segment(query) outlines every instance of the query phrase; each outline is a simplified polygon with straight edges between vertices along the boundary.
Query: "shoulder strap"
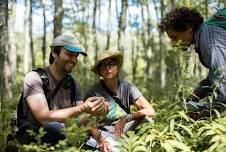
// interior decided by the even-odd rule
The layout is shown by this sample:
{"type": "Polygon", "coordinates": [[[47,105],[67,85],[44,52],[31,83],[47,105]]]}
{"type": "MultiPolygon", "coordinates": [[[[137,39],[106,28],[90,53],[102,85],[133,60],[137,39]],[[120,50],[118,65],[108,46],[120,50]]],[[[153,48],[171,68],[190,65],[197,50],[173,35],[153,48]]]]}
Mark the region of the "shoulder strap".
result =
{"type": "Polygon", "coordinates": [[[38,73],[41,79],[42,80],[44,93],[46,97],[48,104],[50,103],[51,97],[51,91],[49,85],[49,79],[45,69],[41,68],[39,68],[31,70],[34,71],[38,73]]]}
{"type": "Polygon", "coordinates": [[[41,79],[43,83],[43,87],[44,93],[46,97],[48,104],[50,104],[50,102],[55,96],[63,84],[67,82],[68,76],[68,75],[63,78],[65,79],[63,79],[59,82],[57,84],[53,91],[51,92],[49,85],[49,79],[45,69],[41,68],[36,69],[32,70],[36,72],[39,74],[41,79]]]}
{"type": "Polygon", "coordinates": [[[109,89],[106,85],[102,79],[100,82],[102,86],[105,90],[115,101],[127,114],[130,114],[130,109],[125,106],[116,95],[116,93],[115,93],[109,89]]]}
{"type": "Polygon", "coordinates": [[[73,78],[70,74],[66,75],[65,79],[66,77],[66,87],[69,88],[70,88],[70,92],[71,106],[74,106],[74,102],[77,102],[75,100],[75,96],[77,93],[77,88],[75,84],[74,78],[73,78]]]}
{"type": "Polygon", "coordinates": [[[19,100],[17,107],[17,108],[16,112],[17,110],[16,115],[16,124],[18,127],[19,129],[21,127],[24,116],[23,107],[23,91],[22,93],[19,100]]]}

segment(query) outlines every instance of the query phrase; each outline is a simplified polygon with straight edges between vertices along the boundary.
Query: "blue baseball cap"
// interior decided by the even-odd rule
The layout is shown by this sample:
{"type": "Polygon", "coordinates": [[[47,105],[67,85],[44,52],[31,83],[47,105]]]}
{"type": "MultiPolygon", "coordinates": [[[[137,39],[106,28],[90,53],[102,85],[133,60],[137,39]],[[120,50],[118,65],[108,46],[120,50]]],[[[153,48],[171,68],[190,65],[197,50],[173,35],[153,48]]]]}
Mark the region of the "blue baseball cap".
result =
{"type": "Polygon", "coordinates": [[[52,44],[50,46],[51,48],[55,46],[61,46],[63,47],[70,52],[75,53],[79,53],[83,55],[83,56],[87,56],[87,53],[85,53],[85,50],[76,39],[75,37],[68,35],[59,35],[61,36],[57,36],[54,40],[52,44]]]}

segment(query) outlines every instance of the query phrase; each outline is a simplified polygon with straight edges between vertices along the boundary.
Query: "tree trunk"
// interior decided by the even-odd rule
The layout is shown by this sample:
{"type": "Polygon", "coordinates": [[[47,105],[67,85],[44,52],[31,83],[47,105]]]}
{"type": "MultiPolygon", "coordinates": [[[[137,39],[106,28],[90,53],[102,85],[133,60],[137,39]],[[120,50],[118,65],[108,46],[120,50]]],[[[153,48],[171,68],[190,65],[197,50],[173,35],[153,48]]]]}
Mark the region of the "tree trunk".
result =
{"type": "MultiPolygon", "coordinates": [[[[165,46],[163,42],[163,34],[161,31],[159,35],[160,51],[160,76],[161,80],[160,83],[161,81],[160,85],[161,83],[161,88],[164,88],[166,83],[166,72],[165,57],[165,46]]],[[[161,6],[160,4],[161,8],[160,6],[161,14],[161,18],[163,17],[164,5],[164,1],[162,0],[160,0],[161,6]]]]}
{"type": "MultiPolygon", "coordinates": [[[[137,37],[134,37],[132,40],[132,47],[131,58],[132,72],[132,80],[134,83],[137,77],[136,74],[138,57],[137,52],[138,49],[137,40],[136,41],[137,37]]],[[[138,33],[138,31],[136,32],[138,33]]],[[[138,34],[136,35],[138,36],[138,34]]]]}
{"type": "Polygon", "coordinates": [[[32,63],[32,69],[35,68],[35,54],[33,46],[33,41],[32,26],[33,23],[32,18],[32,11],[33,13],[32,8],[32,0],[28,0],[30,1],[29,4],[30,4],[29,9],[30,9],[29,12],[29,33],[30,45],[31,57],[32,61],[31,59],[32,63]]]}
{"type": "MultiPolygon", "coordinates": [[[[86,51],[88,50],[88,45],[89,47],[88,42],[88,37],[89,33],[88,30],[82,30],[82,33],[81,34],[84,39],[84,41],[83,45],[86,51]]],[[[88,80],[88,73],[87,68],[84,67],[88,67],[88,62],[86,57],[84,57],[83,60],[84,65],[82,66],[84,66],[83,71],[83,75],[85,80],[88,80]]],[[[89,13],[87,14],[85,13],[89,11],[85,11],[87,10],[85,9],[90,7],[86,5],[88,4],[84,4],[83,7],[83,17],[84,21],[85,19],[89,20],[90,18],[89,13]]],[[[88,83],[83,84],[87,86],[88,86],[89,81],[84,81],[88,83]]]]}
{"type": "Polygon", "coordinates": [[[0,34],[1,32],[0,41],[0,73],[1,77],[0,78],[0,86],[1,94],[0,92],[1,97],[0,98],[1,102],[8,98],[7,97],[6,95],[8,94],[7,90],[5,73],[4,72],[8,69],[5,69],[4,64],[6,60],[5,59],[6,50],[7,52],[8,48],[7,49],[8,41],[8,33],[7,29],[8,13],[8,4],[6,0],[2,0],[1,2],[0,0],[0,7],[1,11],[0,12],[0,34]]]}
{"type": "Polygon", "coordinates": [[[8,21],[8,25],[9,25],[8,29],[9,35],[9,51],[8,56],[9,60],[10,74],[11,72],[10,77],[10,79],[12,83],[12,85],[13,87],[16,83],[16,78],[15,80],[17,68],[16,63],[17,65],[17,58],[16,43],[15,36],[14,32],[15,33],[14,29],[16,16],[16,0],[15,0],[13,1],[12,2],[11,8],[10,8],[12,13],[11,16],[8,21]]]}
{"type": "Polygon", "coordinates": [[[149,80],[152,76],[151,61],[152,54],[152,50],[151,46],[153,42],[153,37],[151,37],[150,32],[151,25],[150,20],[150,16],[148,2],[141,4],[141,8],[142,22],[143,23],[142,28],[142,42],[144,50],[144,57],[146,64],[145,70],[146,78],[145,78],[148,82],[149,80]],[[145,25],[144,12],[145,11],[144,6],[146,9],[147,17],[147,21],[145,25]]]}
{"type": "Polygon", "coordinates": [[[106,48],[104,49],[109,50],[110,43],[111,31],[111,27],[110,29],[111,23],[111,18],[112,20],[111,15],[112,17],[111,10],[111,6],[112,0],[109,0],[108,13],[108,17],[107,21],[108,19],[107,24],[107,37],[106,48]]]}
{"type": "Polygon", "coordinates": [[[175,0],[170,0],[171,8],[174,9],[175,7],[175,0]]]}
{"type": "Polygon", "coordinates": [[[46,12],[45,3],[43,3],[43,0],[42,1],[43,15],[43,29],[42,44],[42,53],[43,65],[45,68],[46,64],[46,15],[45,10],[46,12]]]}
{"type": "Polygon", "coordinates": [[[118,36],[118,50],[120,51],[124,51],[123,41],[123,37],[125,32],[126,24],[126,20],[127,10],[128,4],[128,0],[122,0],[121,3],[122,1],[121,6],[121,11],[119,19],[119,23],[118,36]]]}
{"type": "Polygon", "coordinates": [[[61,35],[62,31],[62,25],[63,11],[62,4],[62,0],[54,0],[55,9],[54,18],[54,38],[58,36],[59,35],[61,35]]]}
{"type": "Polygon", "coordinates": [[[93,13],[93,17],[92,28],[93,42],[95,54],[95,61],[97,58],[97,50],[98,52],[97,38],[96,23],[96,18],[98,1],[96,0],[94,2],[93,13]]]}
{"type": "Polygon", "coordinates": [[[115,0],[115,4],[116,14],[117,21],[119,19],[119,15],[118,4],[118,0],[115,0]]]}
{"type": "MultiPolygon", "coordinates": [[[[159,31],[159,38],[160,54],[160,68],[159,72],[160,78],[160,87],[163,88],[165,87],[166,81],[166,72],[165,57],[165,46],[163,42],[163,33],[159,31]]],[[[160,18],[164,17],[163,16],[164,6],[164,0],[160,0],[160,18]]],[[[158,10],[155,2],[154,0],[155,9],[157,17],[158,18],[159,18],[158,15],[158,10]]]]}
{"type": "Polygon", "coordinates": [[[25,41],[24,56],[24,61],[23,66],[24,74],[28,73],[30,66],[29,68],[30,62],[30,53],[31,41],[30,36],[31,38],[30,33],[31,35],[30,30],[31,25],[30,18],[31,12],[29,11],[31,11],[30,7],[31,7],[30,3],[31,1],[29,0],[27,1],[25,1],[26,8],[25,13],[25,31],[24,29],[25,37],[25,41]]]}

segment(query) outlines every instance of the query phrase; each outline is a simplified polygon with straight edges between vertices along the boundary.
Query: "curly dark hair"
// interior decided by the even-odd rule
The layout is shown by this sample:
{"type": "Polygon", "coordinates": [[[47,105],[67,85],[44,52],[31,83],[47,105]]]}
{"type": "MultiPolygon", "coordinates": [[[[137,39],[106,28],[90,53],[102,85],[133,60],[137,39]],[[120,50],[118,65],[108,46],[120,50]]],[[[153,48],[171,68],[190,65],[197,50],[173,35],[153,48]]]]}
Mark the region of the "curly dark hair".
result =
{"type": "Polygon", "coordinates": [[[190,9],[186,7],[180,7],[182,8],[177,8],[166,14],[165,18],[163,18],[158,27],[163,32],[167,30],[168,29],[178,32],[182,32],[186,31],[189,27],[192,27],[193,31],[199,30],[198,29],[203,22],[203,18],[199,12],[195,10],[190,9]]]}

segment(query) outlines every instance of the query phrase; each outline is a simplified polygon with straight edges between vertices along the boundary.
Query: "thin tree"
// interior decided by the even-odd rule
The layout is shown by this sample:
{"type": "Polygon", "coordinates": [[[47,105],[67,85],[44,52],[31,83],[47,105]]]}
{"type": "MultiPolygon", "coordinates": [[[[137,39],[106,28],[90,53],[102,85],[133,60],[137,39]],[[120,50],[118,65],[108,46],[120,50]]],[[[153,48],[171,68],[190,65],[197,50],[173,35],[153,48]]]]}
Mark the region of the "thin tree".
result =
{"type": "MultiPolygon", "coordinates": [[[[159,61],[160,65],[159,71],[160,83],[160,87],[163,88],[164,88],[165,84],[166,84],[166,72],[165,57],[165,50],[164,52],[165,46],[163,42],[163,33],[159,31],[159,39],[160,59],[159,61]]],[[[154,0],[153,1],[153,3],[154,5],[157,18],[158,19],[163,17],[164,5],[164,1],[162,0],[160,0],[160,16],[158,12],[159,11],[157,7],[157,2],[154,0]]]]}
{"type": "Polygon", "coordinates": [[[3,0],[1,1],[0,2],[0,10],[1,8],[0,15],[0,34],[1,32],[0,41],[0,74],[1,74],[0,81],[0,89],[1,91],[0,95],[0,100],[1,102],[5,100],[6,99],[7,91],[5,75],[4,73],[6,69],[4,67],[5,59],[5,55],[8,48],[7,49],[8,41],[8,34],[7,30],[8,24],[7,26],[8,16],[8,5],[7,0],[3,0]]]}
{"type": "Polygon", "coordinates": [[[109,50],[110,44],[111,30],[110,25],[111,27],[111,18],[112,14],[111,10],[112,4],[111,6],[112,0],[109,0],[108,11],[108,17],[107,22],[108,20],[107,25],[107,37],[106,48],[104,49],[109,50]]]}
{"type": "Polygon", "coordinates": [[[17,54],[16,56],[17,52],[16,47],[15,32],[14,29],[15,29],[14,25],[15,27],[16,13],[16,0],[13,0],[10,6],[12,6],[8,9],[11,10],[11,14],[8,20],[8,25],[9,41],[9,51],[8,55],[9,59],[9,67],[11,75],[10,78],[11,81],[9,81],[13,83],[11,84],[14,85],[16,84],[16,78],[15,80],[17,69],[16,63],[17,59],[17,54]]]}
{"type": "Polygon", "coordinates": [[[62,31],[62,20],[64,12],[63,11],[62,4],[62,0],[54,0],[55,9],[54,18],[54,38],[58,36],[59,35],[61,35],[62,31]]]}
{"type": "Polygon", "coordinates": [[[170,0],[171,8],[174,9],[175,7],[175,0],[170,0]]]}
{"type": "Polygon", "coordinates": [[[124,48],[122,40],[123,40],[122,36],[124,36],[125,32],[126,24],[126,20],[127,10],[128,4],[128,0],[122,0],[121,3],[121,12],[119,18],[119,23],[118,28],[119,26],[118,33],[118,50],[123,51],[124,51],[124,48]]]}
{"type": "MultiPolygon", "coordinates": [[[[152,47],[154,47],[153,44],[153,36],[151,36],[151,25],[150,16],[149,5],[147,0],[143,0],[141,4],[141,8],[142,22],[142,37],[141,37],[144,50],[144,58],[146,63],[145,72],[146,76],[146,80],[149,81],[149,80],[152,76],[151,62],[152,60],[152,47]],[[144,15],[145,9],[146,11],[147,17],[147,21],[145,20],[144,15]]],[[[146,83],[147,85],[149,84],[147,83],[146,83]]]]}
{"type": "Polygon", "coordinates": [[[31,59],[32,63],[32,68],[36,67],[35,66],[35,54],[33,46],[33,39],[32,28],[33,30],[32,26],[33,22],[32,17],[33,10],[32,9],[32,0],[28,0],[30,1],[29,4],[30,5],[29,8],[29,33],[30,45],[31,57],[32,61],[31,59]]]}
{"type": "Polygon", "coordinates": [[[43,66],[46,66],[46,61],[45,63],[46,55],[46,7],[44,2],[43,1],[43,0],[41,2],[41,3],[43,11],[42,13],[43,15],[43,29],[42,44],[42,52],[43,66]]]}
{"type": "Polygon", "coordinates": [[[132,51],[131,56],[132,72],[132,80],[134,83],[137,78],[137,74],[136,70],[137,71],[138,60],[139,56],[138,58],[138,53],[139,49],[140,49],[137,41],[138,41],[139,34],[139,30],[137,28],[136,35],[132,40],[132,51]]]}
{"type": "Polygon", "coordinates": [[[94,2],[93,13],[93,17],[92,28],[93,42],[95,54],[95,61],[97,58],[98,45],[97,42],[97,32],[96,25],[96,21],[97,7],[99,0],[95,0],[94,2]]]}
{"type": "MultiPolygon", "coordinates": [[[[165,57],[165,46],[163,42],[163,34],[164,33],[160,32],[159,37],[160,53],[160,80],[161,80],[160,82],[161,88],[164,88],[166,83],[166,72],[165,57]]],[[[165,7],[164,6],[164,1],[162,0],[160,0],[160,5],[161,19],[163,16],[163,12],[165,7]]]]}
{"type": "Polygon", "coordinates": [[[31,1],[31,0],[27,0],[29,1],[25,1],[26,10],[25,11],[25,26],[24,30],[25,36],[25,42],[24,55],[24,59],[23,66],[24,74],[25,74],[29,71],[30,59],[30,53],[32,44],[31,39],[32,36],[30,36],[32,30],[31,27],[32,26],[31,23],[31,8],[30,10],[31,4],[30,5],[31,1]]]}

